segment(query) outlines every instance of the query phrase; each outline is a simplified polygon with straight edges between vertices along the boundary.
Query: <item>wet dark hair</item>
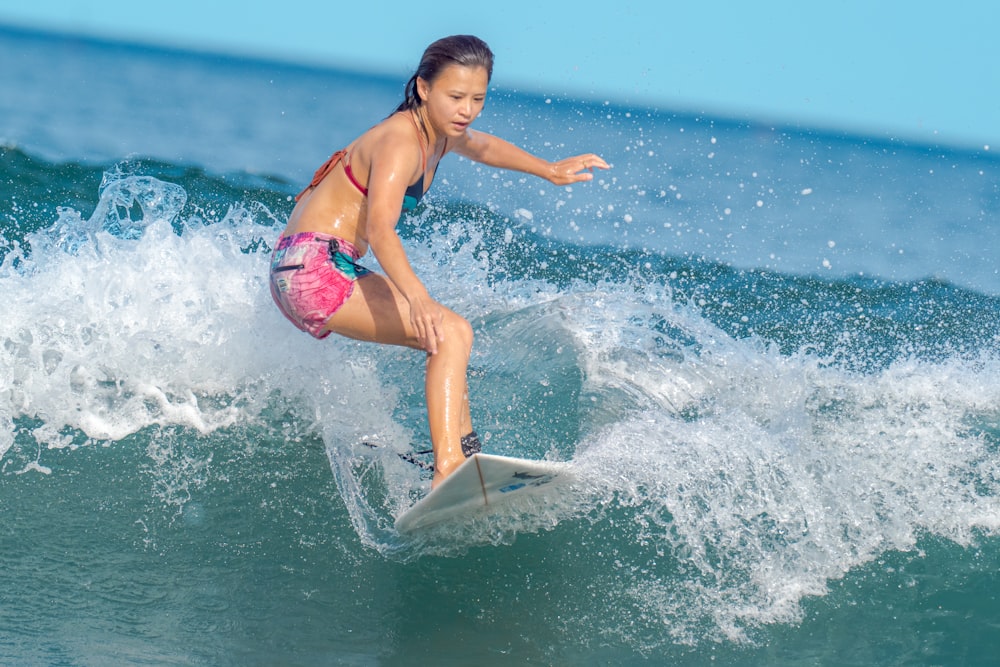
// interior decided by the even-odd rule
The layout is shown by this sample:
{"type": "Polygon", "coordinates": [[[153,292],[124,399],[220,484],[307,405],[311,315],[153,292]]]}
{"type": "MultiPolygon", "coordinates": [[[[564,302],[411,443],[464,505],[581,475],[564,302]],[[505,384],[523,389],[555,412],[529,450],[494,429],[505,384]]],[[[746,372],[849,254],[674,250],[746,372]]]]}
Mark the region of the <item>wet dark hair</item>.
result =
{"type": "Polygon", "coordinates": [[[423,104],[417,92],[417,77],[421,78],[431,84],[448,65],[456,64],[467,67],[484,67],[490,81],[492,74],[494,56],[487,44],[483,40],[471,35],[455,35],[440,39],[428,46],[423,55],[416,71],[405,86],[403,102],[397,107],[396,112],[414,109],[423,104]]]}

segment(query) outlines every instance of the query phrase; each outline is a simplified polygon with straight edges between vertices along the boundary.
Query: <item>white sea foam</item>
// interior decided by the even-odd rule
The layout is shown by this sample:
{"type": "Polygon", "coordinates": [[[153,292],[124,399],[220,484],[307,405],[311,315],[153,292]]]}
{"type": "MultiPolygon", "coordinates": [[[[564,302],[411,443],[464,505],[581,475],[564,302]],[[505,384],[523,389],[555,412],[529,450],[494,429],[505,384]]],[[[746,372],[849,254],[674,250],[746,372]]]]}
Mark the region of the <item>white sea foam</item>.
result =
{"type": "MultiPolygon", "coordinates": [[[[266,208],[236,202],[220,219],[182,218],[183,189],[156,179],[118,174],[107,179],[94,215],[85,220],[74,210],[63,209],[50,229],[30,235],[31,254],[9,253],[0,276],[9,311],[0,327],[0,456],[14,444],[17,419],[30,418],[41,422],[22,435],[45,447],[77,446],[91,442],[116,441],[149,426],[178,425],[204,434],[255,417],[274,391],[293,401],[332,395],[349,410],[359,410],[382,394],[380,386],[363,365],[351,361],[348,346],[323,345],[289,327],[271,303],[266,283],[267,253],[247,251],[263,240],[270,241],[277,235],[266,208]],[[348,390],[357,375],[365,376],[369,392],[348,390]]],[[[323,420],[325,401],[318,399],[303,411],[323,420]]]]}
{"type": "Polygon", "coordinates": [[[580,337],[587,370],[587,392],[597,401],[619,404],[581,443],[574,462],[594,484],[594,508],[618,508],[633,526],[635,544],[647,547],[622,557],[609,590],[626,592],[621,602],[668,626],[677,641],[696,643],[707,623],[728,639],[745,640],[747,629],[766,623],[799,621],[804,596],[825,594],[828,583],[890,551],[912,551],[922,536],[935,536],[969,546],[980,533],[995,533],[1000,509],[1000,463],[983,430],[996,429],[1000,399],[1000,362],[992,356],[935,362],[902,360],[881,371],[863,375],[842,370],[807,352],[786,355],[753,340],[734,340],[694,313],[672,308],[667,301],[636,302],[624,311],[603,309],[597,299],[573,311],[570,327],[580,337]],[[675,332],[673,350],[655,342],[659,335],[647,325],[661,319],[675,332]]]}

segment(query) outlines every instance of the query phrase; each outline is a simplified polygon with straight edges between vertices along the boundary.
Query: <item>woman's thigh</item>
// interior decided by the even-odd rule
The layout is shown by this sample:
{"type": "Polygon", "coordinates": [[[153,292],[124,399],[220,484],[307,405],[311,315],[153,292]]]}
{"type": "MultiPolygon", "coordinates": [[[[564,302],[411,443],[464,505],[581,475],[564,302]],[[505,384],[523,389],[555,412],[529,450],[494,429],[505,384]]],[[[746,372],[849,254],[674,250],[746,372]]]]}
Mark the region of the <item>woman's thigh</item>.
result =
{"type": "Polygon", "coordinates": [[[325,328],[340,335],[359,340],[421,349],[409,321],[407,301],[394,285],[384,276],[374,272],[357,279],[351,297],[327,320],[325,328]]]}

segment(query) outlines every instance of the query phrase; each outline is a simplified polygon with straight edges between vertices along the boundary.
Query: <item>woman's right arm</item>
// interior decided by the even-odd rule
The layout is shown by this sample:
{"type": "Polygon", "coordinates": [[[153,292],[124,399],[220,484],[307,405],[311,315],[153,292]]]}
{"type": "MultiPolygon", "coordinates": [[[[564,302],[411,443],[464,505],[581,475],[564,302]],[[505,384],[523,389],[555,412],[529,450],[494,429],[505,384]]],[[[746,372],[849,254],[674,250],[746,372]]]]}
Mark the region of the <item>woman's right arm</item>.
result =
{"type": "Polygon", "coordinates": [[[370,162],[367,209],[367,239],[370,248],[389,279],[408,302],[410,322],[420,345],[430,354],[436,354],[438,342],[443,341],[443,324],[444,312],[442,306],[430,297],[429,293],[412,268],[396,228],[401,213],[404,194],[411,175],[421,166],[416,162],[418,153],[399,149],[400,144],[390,134],[376,144],[370,162]]]}

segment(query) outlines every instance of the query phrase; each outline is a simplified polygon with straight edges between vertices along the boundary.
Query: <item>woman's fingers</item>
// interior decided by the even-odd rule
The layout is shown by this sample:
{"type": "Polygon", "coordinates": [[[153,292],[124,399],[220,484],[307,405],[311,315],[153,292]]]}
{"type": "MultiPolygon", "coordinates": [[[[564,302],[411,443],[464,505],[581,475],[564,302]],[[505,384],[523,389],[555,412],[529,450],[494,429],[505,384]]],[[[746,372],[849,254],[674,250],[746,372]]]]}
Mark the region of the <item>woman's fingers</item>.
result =
{"type": "Polygon", "coordinates": [[[593,179],[593,168],[610,169],[609,165],[599,156],[595,154],[586,154],[564,159],[556,163],[552,182],[558,185],[564,185],[593,179]]]}
{"type": "Polygon", "coordinates": [[[608,169],[609,165],[601,158],[595,154],[580,155],[575,159],[580,161],[581,167],[576,171],[585,170],[590,170],[594,168],[608,169]]]}
{"type": "Polygon", "coordinates": [[[441,308],[437,303],[433,301],[429,304],[419,303],[411,305],[411,323],[419,345],[432,355],[437,353],[438,343],[444,340],[444,331],[443,326],[444,314],[441,308]]]}

